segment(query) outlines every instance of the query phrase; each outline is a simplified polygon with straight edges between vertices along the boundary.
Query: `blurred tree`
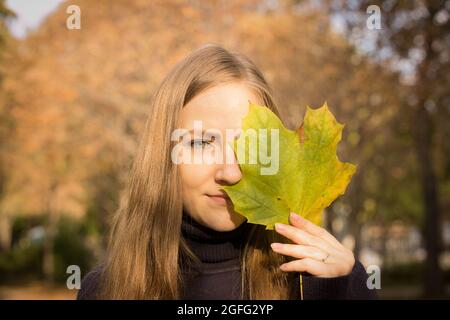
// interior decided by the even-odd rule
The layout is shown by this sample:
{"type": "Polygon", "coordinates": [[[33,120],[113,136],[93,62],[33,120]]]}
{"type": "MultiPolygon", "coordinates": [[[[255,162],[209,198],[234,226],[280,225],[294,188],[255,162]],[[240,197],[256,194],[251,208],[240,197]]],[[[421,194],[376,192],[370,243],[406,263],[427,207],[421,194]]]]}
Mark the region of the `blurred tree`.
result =
{"type": "Polygon", "coordinates": [[[13,144],[9,157],[8,183],[5,188],[7,195],[3,207],[11,212],[28,216],[44,213],[48,215],[46,251],[43,265],[49,279],[52,273],[55,227],[63,214],[81,217],[88,213],[90,222],[103,232],[119,197],[118,191],[127,177],[128,169],[146,115],[150,96],[167,71],[186,54],[205,43],[218,43],[226,48],[244,53],[257,63],[272,86],[286,124],[292,128],[301,121],[306,105],[319,106],[326,100],[340,122],[345,123],[344,140],[339,151],[341,159],[359,164],[358,174],[352,183],[348,195],[339,200],[347,209],[357,252],[361,223],[374,209],[369,205],[385,186],[378,176],[385,171],[386,155],[400,143],[394,133],[396,116],[399,112],[397,79],[394,73],[367,58],[343,36],[333,32],[329,17],[322,7],[307,5],[308,1],[297,3],[289,1],[174,1],[119,0],[112,2],[79,0],[83,13],[82,30],[65,29],[65,3],[22,42],[18,42],[16,54],[9,57],[5,64],[5,90],[8,94],[8,102],[15,107],[12,115],[17,127],[8,137],[13,144]]]}
{"type": "Polygon", "coordinates": [[[5,0],[0,0],[0,45],[4,47],[5,41],[5,39],[9,37],[9,31],[7,28],[6,24],[6,20],[12,18],[16,16],[15,13],[8,8],[5,3],[5,0]]]}
{"type": "Polygon", "coordinates": [[[401,109],[409,119],[409,129],[414,145],[422,192],[423,206],[423,232],[427,257],[425,262],[424,293],[427,297],[440,297],[443,293],[443,278],[439,260],[442,252],[441,226],[442,220],[439,198],[439,180],[448,185],[448,158],[449,142],[441,137],[448,136],[448,122],[450,115],[449,103],[450,99],[450,46],[449,1],[430,0],[404,1],[362,1],[348,3],[337,1],[333,2],[338,10],[346,9],[344,21],[348,22],[348,32],[357,42],[369,34],[376,35],[372,55],[378,59],[388,56],[395,63],[394,67],[403,73],[403,82],[408,90],[401,109]],[[369,5],[377,5],[381,8],[382,30],[367,31],[365,22],[367,18],[366,9],[369,5]]]}
{"type": "Polygon", "coordinates": [[[0,252],[4,251],[9,249],[11,241],[11,228],[10,215],[3,210],[1,203],[5,193],[4,191],[7,177],[7,168],[5,159],[5,155],[7,154],[8,135],[12,128],[12,121],[10,115],[11,106],[6,103],[5,95],[2,89],[3,84],[2,81],[4,74],[3,68],[1,68],[2,64],[6,42],[10,40],[10,35],[7,28],[6,23],[7,20],[16,16],[5,4],[5,0],[0,0],[0,81],[0,252]]]}

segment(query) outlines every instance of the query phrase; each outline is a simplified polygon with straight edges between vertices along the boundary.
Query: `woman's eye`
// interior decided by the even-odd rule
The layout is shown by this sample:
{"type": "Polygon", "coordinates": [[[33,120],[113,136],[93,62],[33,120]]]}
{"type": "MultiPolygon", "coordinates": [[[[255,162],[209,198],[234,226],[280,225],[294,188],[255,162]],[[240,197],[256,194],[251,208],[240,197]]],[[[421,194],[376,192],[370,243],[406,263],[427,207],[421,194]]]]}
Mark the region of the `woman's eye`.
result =
{"type": "Polygon", "coordinates": [[[190,142],[190,146],[196,148],[205,146],[210,144],[210,141],[199,139],[197,140],[191,140],[190,142]]]}

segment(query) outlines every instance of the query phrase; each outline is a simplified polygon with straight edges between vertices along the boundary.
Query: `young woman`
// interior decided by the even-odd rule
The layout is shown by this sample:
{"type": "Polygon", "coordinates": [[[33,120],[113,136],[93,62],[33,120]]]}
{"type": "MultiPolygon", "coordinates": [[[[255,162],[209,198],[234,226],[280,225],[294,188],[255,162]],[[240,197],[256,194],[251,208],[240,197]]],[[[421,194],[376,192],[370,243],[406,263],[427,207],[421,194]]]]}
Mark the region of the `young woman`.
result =
{"type": "Polygon", "coordinates": [[[248,223],[245,218],[233,210],[233,205],[221,187],[235,184],[243,177],[235,157],[231,161],[194,163],[174,161],[172,149],[181,144],[172,137],[176,129],[185,129],[195,133],[180,148],[175,158],[179,159],[198,152],[207,157],[231,147],[224,139],[216,139],[213,134],[208,138],[207,132],[217,131],[225,137],[226,130],[239,129],[248,108],[249,101],[266,106],[279,115],[270,90],[262,74],[249,59],[214,45],[207,45],[195,51],[178,64],[165,78],[155,94],[129,179],[126,196],[116,215],[105,261],[83,279],[77,299],[367,299],[376,297],[374,292],[366,287],[367,273],[351,252],[342,245],[327,231],[291,213],[289,225],[278,224],[275,231],[266,231],[264,226],[248,223]],[[196,120],[200,122],[205,135],[194,132],[196,120]]]}

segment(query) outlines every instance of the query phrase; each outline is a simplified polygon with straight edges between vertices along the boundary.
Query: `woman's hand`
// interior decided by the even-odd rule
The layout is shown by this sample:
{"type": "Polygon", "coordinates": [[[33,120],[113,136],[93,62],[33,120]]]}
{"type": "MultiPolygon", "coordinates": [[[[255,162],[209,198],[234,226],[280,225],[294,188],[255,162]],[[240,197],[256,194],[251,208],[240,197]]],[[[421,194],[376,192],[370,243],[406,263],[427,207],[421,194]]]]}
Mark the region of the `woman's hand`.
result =
{"type": "Polygon", "coordinates": [[[275,252],[299,259],[285,263],[280,266],[281,270],[289,272],[307,272],[312,275],[326,278],[348,275],[351,271],[355,263],[355,259],[352,251],[346,248],[333,236],[329,232],[296,214],[291,212],[289,220],[291,225],[281,224],[275,224],[275,230],[280,234],[294,242],[294,244],[272,243],[271,246],[275,252]]]}

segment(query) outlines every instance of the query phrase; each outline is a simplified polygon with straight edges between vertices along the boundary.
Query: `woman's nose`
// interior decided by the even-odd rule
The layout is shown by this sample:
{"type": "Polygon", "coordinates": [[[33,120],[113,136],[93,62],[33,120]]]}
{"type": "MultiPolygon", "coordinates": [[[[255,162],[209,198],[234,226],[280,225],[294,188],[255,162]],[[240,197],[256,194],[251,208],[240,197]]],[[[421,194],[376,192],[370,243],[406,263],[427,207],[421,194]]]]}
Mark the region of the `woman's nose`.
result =
{"type": "Polygon", "coordinates": [[[232,185],[240,181],[242,177],[242,173],[237,160],[234,152],[232,148],[227,143],[227,148],[224,159],[223,163],[218,165],[215,176],[216,181],[232,185]]]}

